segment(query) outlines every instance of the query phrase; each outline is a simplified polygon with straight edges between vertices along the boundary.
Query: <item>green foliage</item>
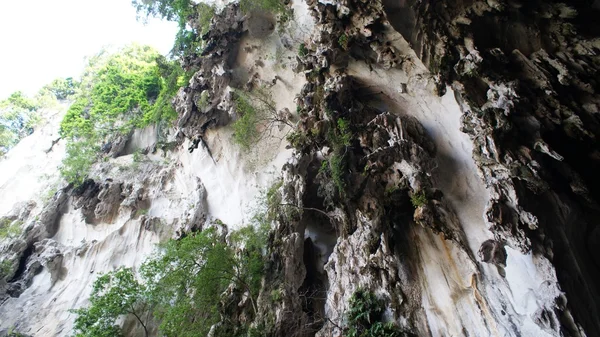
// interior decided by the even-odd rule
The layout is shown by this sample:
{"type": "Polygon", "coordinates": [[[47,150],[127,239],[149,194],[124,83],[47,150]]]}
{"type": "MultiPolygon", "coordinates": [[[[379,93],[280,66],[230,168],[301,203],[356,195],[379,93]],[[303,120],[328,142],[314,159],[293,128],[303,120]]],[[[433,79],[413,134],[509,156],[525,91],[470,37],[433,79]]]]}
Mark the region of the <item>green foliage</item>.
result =
{"type": "Polygon", "coordinates": [[[150,16],[177,22],[179,26],[179,30],[176,35],[174,46],[171,52],[174,56],[183,57],[198,53],[202,47],[201,35],[207,32],[212,18],[215,14],[215,8],[202,2],[196,3],[190,0],[132,0],[132,4],[136,9],[139,18],[148,19],[150,16]],[[199,27],[190,27],[187,22],[194,17],[199,27]]]}
{"type": "Polygon", "coordinates": [[[285,12],[287,8],[283,0],[240,0],[240,8],[244,13],[248,13],[254,11],[261,11],[274,13],[276,14],[285,12]]]}
{"type": "Polygon", "coordinates": [[[326,163],[322,163],[321,172],[330,174],[333,182],[337,188],[338,192],[343,195],[346,187],[347,164],[345,159],[347,147],[351,145],[353,135],[350,129],[350,125],[349,121],[343,118],[339,118],[336,123],[336,127],[330,129],[327,135],[327,140],[333,149],[333,153],[328,160],[327,167],[325,167],[326,163]]]}
{"type": "Polygon", "coordinates": [[[271,301],[276,302],[280,302],[282,298],[282,294],[281,289],[275,289],[271,291],[271,301]]]}
{"type": "Polygon", "coordinates": [[[231,241],[244,249],[238,253],[223,241],[218,232],[212,228],[186,237],[178,241],[172,240],[165,245],[163,255],[146,263],[142,268],[142,272],[149,285],[149,295],[156,307],[155,316],[161,321],[160,330],[167,336],[205,336],[212,325],[220,321],[219,306],[221,295],[230,284],[234,283],[238,289],[249,292],[252,300],[257,297],[264,268],[263,248],[265,244],[265,234],[262,228],[245,227],[231,234],[231,241]]]}
{"type": "Polygon", "coordinates": [[[146,19],[152,16],[171,21],[179,21],[186,20],[188,16],[193,13],[193,1],[189,0],[132,0],[132,4],[136,9],[138,16],[145,16],[146,19]]]}
{"type": "Polygon", "coordinates": [[[211,21],[215,14],[215,7],[202,2],[200,2],[196,5],[196,9],[200,30],[200,35],[204,34],[208,31],[211,21]]]}
{"type": "Polygon", "coordinates": [[[152,123],[170,123],[177,115],[171,104],[171,100],[179,88],[184,72],[176,62],[170,61],[161,56],[149,46],[130,45],[113,54],[103,51],[91,58],[82,78],[80,90],[61,123],[60,135],[67,140],[67,155],[63,162],[61,173],[70,183],[81,183],[99,156],[99,144],[110,141],[116,136],[128,134],[136,127],[143,127],[152,123]]]}
{"type": "Polygon", "coordinates": [[[7,334],[2,336],[9,337],[27,337],[27,335],[20,333],[14,330],[14,327],[11,326],[6,333],[7,334]]]}
{"type": "Polygon", "coordinates": [[[286,136],[286,140],[290,143],[291,146],[297,149],[301,149],[305,146],[308,145],[310,140],[304,132],[300,131],[293,131],[286,136]]]}
{"type": "Polygon", "coordinates": [[[345,178],[346,172],[346,164],[343,156],[337,154],[333,154],[329,161],[332,179],[338,190],[340,193],[344,193],[346,186],[345,178]]]}
{"type": "Polygon", "coordinates": [[[343,50],[348,50],[349,44],[349,37],[345,34],[341,34],[338,39],[338,43],[343,50]]]}
{"type": "Polygon", "coordinates": [[[238,144],[243,150],[249,150],[260,138],[260,133],[257,128],[260,120],[259,111],[252,103],[246,94],[238,92],[235,101],[236,110],[241,116],[233,123],[234,135],[234,142],[238,144]]]}
{"type": "Polygon", "coordinates": [[[359,289],[352,296],[349,303],[350,307],[347,313],[348,324],[346,330],[347,337],[400,337],[401,333],[397,327],[392,323],[385,324],[381,321],[384,310],[384,302],[380,300],[371,292],[359,289]]]}
{"type": "Polygon", "coordinates": [[[0,280],[2,280],[8,277],[12,274],[14,266],[13,261],[12,261],[8,259],[3,259],[0,263],[0,280]]]}
{"type": "Polygon", "coordinates": [[[11,238],[17,237],[17,236],[21,235],[23,222],[21,221],[11,221],[6,218],[3,218],[0,222],[0,239],[11,238]]]}
{"type": "Polygon", "coordinates": [[[267,223],[263,223],[256,226],[246,226],[232,233],[230,238],[232,243],[239,247],[243,247],[243,253],[237,254],[234,262],[236,270],[238,274],[238,284],[250,293],[251,299],[257,298],[259,293],[262,279],[264,274],[265,262],[264,256],[267,242],[269,227],[267,223]]]}
{"type": "Polygon", "coordinates": [[[77,89],[78,89],[79,83],[75,81],[70,77],[66,78],[58,78],[54,80],[48,85],[44,86],[42,90],[48,90],[55,98],[59,100],[63,100],[67,99],[71,97],[75,94],[77,89]]]}
{"type": "Polygon", "coordinates": [[[66,147],[66,155],[62,162],[62,164],[59,169],[60,173],[68,182],[72,183],[76,186],[80,186],[86,178],[92,166],[97,160],[99,148],[90,140],[83,140],[79,141],[75,141],[67,142],[66,147]]]}
{"type": "Polygon", "coordinates": [[[298,54],[301,58],[302,57],[306,56],[309,52],[305,44],[306,43],[301,43],[299,46],[298,50],[298,54]]]}
{"type": "Polygon", "coordinates": [[[149,210],[150,209],[145,208],[143,209],[137,209],[136,212],[136,217],[143,215],[147,215],[149,210]]]}
{"type": "MultiPolygon", "coordinates": [[[[269,225],[263,224],[259,226],[247,226],[231,233],[229,237],[230,245],[225,241],[225,237],[214,228],[209,228],[197,233],[191,233],[179,240],[171,240],[164,244],[161,251],[142,265],[139,282],[135,277],[131,269],[123,268],[102,276],[95,281],[89,307],[75,310],[78,315],[75,326],[76,337],[91,336],[98,337],[121,336],[121,331],[115,324],[117,320],[125,315],[133,314],[144,327],[148,324],[140,318],[147,309],[151,311],[162,335],[166,336],[189,337],[206,336],[213,325],[221,321],[223,304],[222,295],[232,284],[239,297],[248,292],[253,309],[252,313],[256,314],[255,300],[260,290],[265,267],[265,250],[269,225]]],[[[240,329],[245,332],[246,327],[240,329]]]]}
{"type": "Polygon", "coordinates": [[[420,191],[420,192],[413,193],[410,198],[411,200],[412,205],[416,208],[422,206],[424,206],[428,201],[426,193],[424,191],[420,191]]]}
{"type": "Polygon", "coordinates": [[[155,58],[156,68],[160,82],[160,90],[154,102],[151,106],[149,110],[144,113],[142,120],[138,122],[138,126],[145,126],[156,123],[170,123],[177,118],[177,113],[173,107],[172,101],[179,89],[185,84],[184,80],[188,76],[184,71],[177,61],[169,60],[160,55],[155,58]]]}
{"type": "Polygon", "coordinates": [[[279,212],[280,207],[282,202],[282,196],[280,190],[283,185],[283,179],[277,179],[269,188],[266,193],[267,218],[268,222],[275,220],[279,212]]]}
{"type": "Polygon", "coordinates": [[[186,237],[178,241],[172,240],[166,243],[163,254],[143,265],[142,272],[144,279],[148,280],[149,297],[157,309],[153,312],[161,323],[160,329],[166,336],[199,336],[206,335],[212,325],[219,321],[218,305],[221,293],[226,289],[235,273],[233,256],[233,252],[220,238],[215,229],[208,229],[186,237]]]}
{"type": "Polygon", "coordinates": [[[352,135],[350,128],[350,124],[349,121],[343,118],[339,118],[337,121],[337,133],[335,133],[332,139],[334,147],[346,147],[351,145],[352,135]]]}
{"type": "Polygon", "coordinates": [[[133,152],[133,162],[137,163],[142,161],[144,157],[144,156],[140,150],[139,149],[133,152]]]}
{"type": "Polygon", "coordinates": [[[34,99],[29,98],[19,91],[12,93],[7,99],[0,101],[0,156],[5,154],[23,138],[27,136],[33,132],[33,128],[39,123],[40,119],[39,115],[36,110],[40,108],[39,103],[34,99]]]}
{"type": "Polygon", "coordinates": [[[75,337],[113,337],[122,335],[120,329],[116,324],[117,319],[124,315],[131,314],[139,316],[136,312],[141,304],[145,302],[144,296],[146,292],[146,286],[139,282],[130,268],[123,268],[100,276],[94,283],[92,293],[90,297],[90,307],[73,310],[77,315],[74,325],[75,337]]]}

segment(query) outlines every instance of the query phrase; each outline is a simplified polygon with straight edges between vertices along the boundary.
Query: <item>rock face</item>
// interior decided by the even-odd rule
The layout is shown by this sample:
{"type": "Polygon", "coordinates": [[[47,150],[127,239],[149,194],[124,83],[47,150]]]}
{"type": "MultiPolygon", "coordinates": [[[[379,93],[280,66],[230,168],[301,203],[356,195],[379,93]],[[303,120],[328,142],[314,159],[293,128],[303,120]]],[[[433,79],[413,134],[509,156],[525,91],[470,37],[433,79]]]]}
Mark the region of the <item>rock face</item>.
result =
{"type": "MultiPolygon", "coordinates": [[[[598,191],[597,169],[599,86],[598,28],[592,23],[597,12],[591,8],[591,2],[579,1],[542,2],[478,1],[454,4],[424,1],[393,5],[390,0],[389,12],[396,22],[412,20],[413,25],[399,28],[429,69],[440,72],[440,84],[451,83],[463,111],[462,130],[470,136],[474,144],[473,157],[490,192],[490,199],[486,207],[486,220],[497,241],[519,250],[548,259],[554,265],[561,288],[566,294],[577,322],[581,324],[588,335],[600,334],[598,299],[600,295],[598,284],[600,255],[594,247],[598,246],[598,191]]],[[[557,302],[558,313],[541,313],[561,322],[563,335],[579,335],[569,319],[560,313],[565,304],[562,296],[557,302]]],[[[540,317],[538,323],[553,326],[540,317]]]]}
{"type": "MultiPolygon", "coordinates": [[[[232,227],[246,223],[259,190],[276,182],[270,193],[272,229],[267,250],[267,266],[254,323],[264,336],[345,336],[351,296],[359,289],[371,291],[385,303],[384,320],[395,324],[399,336],[600,336],[600,257],[598,156],[600,36],[595,20],[599,7],[591,1],[527,1],[299,0],[286,5],[294,10],[295,19],[285,25],[267,13],[242,14],[237,5],[228,5],[213,19],[202,54],[185,58],[185,67],[198,70],[173,101],[180,118],[167,137],[174,148],[159,150],[153,129],[139,130],[107,148],[113,158],[96,165],[90,179],[77,189],[59,185],[47,200],[3,186],[1,193],[16,192],[11,210],[3,206],[2,226],[19,225],[21,232],[0,245],[3,262],[0,283],[0,331],[13,327],[33,336],[62,336],[70,334],[73,317],[67,310],[84,305],[95,275],[122,266],[138,266],[161,238],[178,237],[218,219],[232,227]],[[276,121],[259,126],[264,135],[250,156],[232,145],[230,123],[241,114],[235,108],[236,91],[255,93],[258,88],[270,93],[276,121]],[[138,161],[130,155],[137,147],[157,149],[138,161]]],[[[244,321],[246,301],[237,297],[229,309],[230,321],[244,321]]],[[[14,152],[26,151],[26,138],[0,168],[9,172],[8,163],[21,163],[14,152]]],[[[52,132],[31,135],[48,141],[52,132]]],[[[136,335],[136,325],[129,321],[127,331],[136,335]]],[[[35,174],[23,169],[30,182],[35,174]]]]}

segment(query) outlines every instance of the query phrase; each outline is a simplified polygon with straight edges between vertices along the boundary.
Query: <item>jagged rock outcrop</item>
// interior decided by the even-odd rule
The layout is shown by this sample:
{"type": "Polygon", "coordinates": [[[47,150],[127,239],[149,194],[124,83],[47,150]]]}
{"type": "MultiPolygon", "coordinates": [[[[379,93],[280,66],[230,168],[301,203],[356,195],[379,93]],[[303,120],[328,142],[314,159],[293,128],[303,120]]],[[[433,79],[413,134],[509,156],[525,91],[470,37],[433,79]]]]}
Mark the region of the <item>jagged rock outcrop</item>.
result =
{"type": "MultiPolygon", "coordinates": [[[[440,73],[440,82],[452,84],[463,111],[462,130],[471,136],[474,146],[473,156],[491,194],[486,210],[486,219],[498,242],[549,259],[556,269],[558,279],[576,319],[590,336],[600,334],[598,322],[600,291],[598,284],[600,256],[595,248],[598,244],[598,182],[597,178],[598,118],[599,32],[594,18],[598,13],[589,1],[561,1],[541,2],[507,1],[455,3],[424,1],[408,1],[403,4],[388,1],[388,13],[401,32],[413,45],[418,55],[431,70],[440,73]],[[412,24],[401,23],[407,20],[412,24]]],[[[561,312],[565,305],[563,296],[557,299],[556,312],[545,313],[562,324],[561,333],[565,335],[579,335],[578,329],[561,312]]]]}
{"type": "Polygon", "coordinates": [[[193,143],[193,149],[200,143],[207,128],[226,125],[233,114],[232,89],[228,86],[232,80],[232,64],[239,48],[238,43],[244,31],[243,16],[238,6],[228,6],[215,17],[209,31],[202,38],[206,46],[199,57],[184,60],[184,67],[197,70],[190,80],[189,84],[180,90],[175,99],[174,104],[179,115],[177,125],[181,134],[191,139],[193,143]]]}
{"type": "MultiPolygon", "coordinates": [[[[572,8],[563,4],[471,3],[467,5],[420,2],[377,2],[341,1],[330,4],[309,2],[321,30],[309,45],[312,52],[300,58],[297,70],[305,71],[309,82],[302,92],[300,134],[293,137],[291,142],[306,155],[330,156],[333,139],[322,136],[336,128],[334,119],[361,111],[362,118],[366,113],[355,105],[345,106],[338,115],[327,96],[328,89],[343,97],[341,86],[331,85],[331,67],[348,66],[344,52],[386,69],[397,67],[408,73],[414,61],[400,55],[391,42],[390,26],[405,36],[434,75],[440,93],[450,81],[463,111],[463,131],[471,135],[475,145],[473,155],[490,195],[485,220],[495,239],[482,241],[477,252],[470,248],[465,236],[464,226],[443,203],[434,189],[425,194],[434,200],[418,206],[411,220],[404,215],[404,235],[421,237],[398,251],[397,242],[404,242],[381,228],[381,222],[394,217],[390,213],[378,219],[370,208],[385,204],[384,198],[370,196],[368,211],[347,200],[364,198],[370,178],[357,177],[362,165],[367,173],[378,166],[387,167],[383,158],[398,162],[397,172],[406,180],[415,172],[429,173],[435,168],[434,154],[429,159],[424,150],[418,151],[421,160],[394,157],[403,155],[401,148],[379,145],[366,152],[375,159],[367,165],[348,164],[348,196],[335,195],[332,200],[345,200],[335,213],[342,224],[338,231],[345,240],[338,240],[326,266],[329,277],[325,318],[341,320],[351,290],[360,286],[373,289],[390,303],[390,319],[400,323],[404,331],[425,335],[454,334],[452,324],[436,322],[422,307],[432,281],[424,254],[441,244],[452,264],[461,260],[459,270],[447,272],[461,277],[466,284],[450,290],[459,294],[465,286],[472,293],[466,301],[478,307],[481,325],[473,324],[473,313],[457,311],[463,333],[482,335],[499,333],[516,335],[537,330],[552,335],[583,335],[583,330],[596,331],[597,271],[594,236],[597,205],[593,195],[593,164],[581,166],[596,150],[595,131],[597,51],[593,46],[596,38],[575,37],[574,26],[593,34],[587,12],[578,27],[573,20],[576,10],[587,6],[581,3],[572,8]],[[538,327],[513,326],[517,299],[502,298],[505,290],[492,284],[506,276],[507,246],[533,256],[533,269],[548,275],[534,292],[539,308],[526,317],[538,327]],[[527,16],[538,15],[541,21],[521,22],[493,37],[481,27],[491,25],[499,32],[508,25],[498,20],[507,13],[516,22],[527,16]],[[429,230],[444,233],[447,240],[427,239],[429,230]],[[581,231],[568,229],[572,220],[581,223],[581,231]],[[497,274],[486,268],[481,262],[495,264],[497,274]],[[377,58],[369,56],[364,45],[379,53],[377,58]],[[425,226],[425,231],[415,229],[412,220],[425,226]],[[385,271],[384,275],[371,274],[371,269],[385,271]],[[567,144],[582,150],[567,152],[567,144]],[[380,244],[379,248],[364,243],[374,241],[380,244]],[[574,305],[568,305],[569,294],[573,295],[574,305]],[[395,260],[406,253],[411,259],[395,260]],[[538,41],[547,32],[549,41],[538,41]],[[312,140],[320,145],[311,149],[312,140]],[[558,56],[549,57],[548,49],[558,56]],[[432,203],[442,207],[429,209],[432,203]],[[322,121],[333,117],[334,123],[322,121]],[[521,33],[528,38],[516,38],[521,33]]],[[[367,133],[377,140],[379,128],[391,139],[401,139],[403,119],[378,115],[370,124],[377,127],[367,133]]],[[[340,334],[334,320],[320,331],[323,336],[340,334]]],[[[331,185],[305,172],[307,184],[331,185]]],[[[417,195],[422,182],[403,185],[417,195]]],[[[353,144],[343,155],[351,157],[357,146],[353,144]]],[[[383,185],[394,181],[389,174],[381,178],[383,185]]],[[[351,128],[361,124],[350,116],[351,128]]],[[[361,138],[360,146],[371,145],[361,138]]],[[[295,317],[301,325],[303,315],[295,317]]]]}

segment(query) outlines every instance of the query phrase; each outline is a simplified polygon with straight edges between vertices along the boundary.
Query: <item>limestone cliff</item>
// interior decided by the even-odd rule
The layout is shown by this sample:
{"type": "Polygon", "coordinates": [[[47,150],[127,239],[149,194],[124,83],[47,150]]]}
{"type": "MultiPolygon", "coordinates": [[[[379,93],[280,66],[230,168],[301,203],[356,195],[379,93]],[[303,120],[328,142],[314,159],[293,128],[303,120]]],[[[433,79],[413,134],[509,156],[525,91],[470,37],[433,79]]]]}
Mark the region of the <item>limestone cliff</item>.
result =
{"type": "MultiPolygon", "coordinates": [[[[265,12],[242,13],[235,3],[224,7],[213,19],[201,54],[187,57],[183,66],[198,70],[173,101],[180,118],[168,131],[154,127],[138,130],[125,139],[109,161],[96,164],[88,180],[77,189],[61,182],[57,169],[65,148],[56,135],[60,113],[14,148],[0,163],[2,225],[17,224],[23,232],[0,243],[3,264],[0,282],[0,329],[14,328],[31,336],[69,336],[74,317],[68,310],[84,305],[96,275],[123,266],[139,266],[160,240],[196,230],[217,219],[233,227],[247,223],[260,191],[282,177],[275,190],[276,213],[267,250],[268,262],[254,323],[264,336],[344,336],[351,296],[359,289],[372,290],[385,304],[384,319],[397,325],[400,336],[600,336],[600,283],[598,169],[600,34],[594,20],[600,12],[594,1],[534,1],[294,0],[286,5],[294,14],[289,22],[265,12]],[[264,97],[270,113],[260,129],[262,137],[246,152],[233,144],[231,122],[240,118],[234,100],[240,90],[264,97]]],[[[222,313],[238,320],[243,316],[243,305],[222,313]]],[[[129,336],[142,336],[140,328],[125,320],[129,336]]]]}

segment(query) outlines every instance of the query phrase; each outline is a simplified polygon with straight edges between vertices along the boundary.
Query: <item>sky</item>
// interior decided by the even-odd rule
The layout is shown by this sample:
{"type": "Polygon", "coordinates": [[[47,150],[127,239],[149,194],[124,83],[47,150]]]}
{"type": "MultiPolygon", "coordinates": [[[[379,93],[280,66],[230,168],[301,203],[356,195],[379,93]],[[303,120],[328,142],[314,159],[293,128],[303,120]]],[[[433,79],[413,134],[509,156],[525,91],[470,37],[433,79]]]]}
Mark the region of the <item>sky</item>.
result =
{"type": "Polygon", "coordinates": [[[151,19],[146,25],[136,20],[136,14],[130,0],[0,0],[0,101],[15,91],[20,90],[31,95],[35,94],[41,87],[58,77],[78,77],[85,66],[84,57],[96,54],[104,46],[119,46],[133,42],[151,45],[164,54],[168,53],[172,45],[177,28],[175,23],[151,19]]]}

